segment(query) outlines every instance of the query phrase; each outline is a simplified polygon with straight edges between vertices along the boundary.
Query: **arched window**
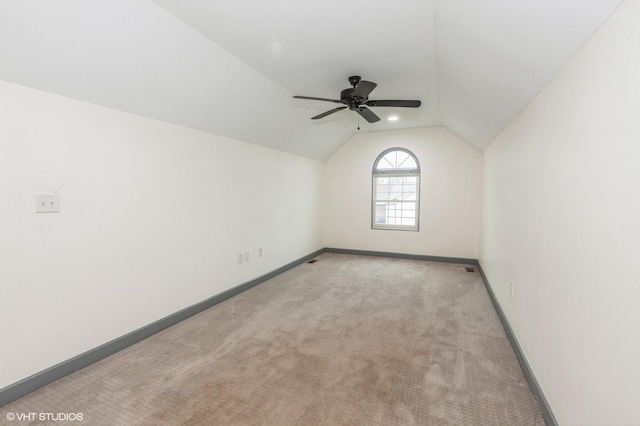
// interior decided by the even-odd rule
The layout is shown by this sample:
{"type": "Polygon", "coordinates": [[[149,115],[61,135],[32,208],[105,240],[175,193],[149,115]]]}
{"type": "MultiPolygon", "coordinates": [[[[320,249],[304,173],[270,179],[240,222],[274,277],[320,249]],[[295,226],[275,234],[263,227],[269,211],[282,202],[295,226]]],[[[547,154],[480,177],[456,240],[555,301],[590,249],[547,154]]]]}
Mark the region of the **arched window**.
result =
{"type": "Polygon", "coordinates": [[[419,193],[420,169],[418,161],[414,154],[405,148],[391,148],[381,153],[374,163],[372,175],[373,179],[372,188],[372,229],[411,230],[418,231],[419,207],[419,193]]]}

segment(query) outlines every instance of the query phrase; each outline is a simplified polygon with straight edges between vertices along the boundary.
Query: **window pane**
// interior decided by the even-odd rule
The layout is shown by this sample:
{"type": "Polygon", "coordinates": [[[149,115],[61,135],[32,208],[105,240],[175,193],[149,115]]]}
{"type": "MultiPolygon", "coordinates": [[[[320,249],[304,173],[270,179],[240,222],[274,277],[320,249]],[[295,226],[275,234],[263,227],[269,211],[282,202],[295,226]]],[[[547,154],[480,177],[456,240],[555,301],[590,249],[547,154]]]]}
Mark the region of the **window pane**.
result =
{"type": "Polygon", "coordinates": [[[376,168],[381,169],[392,169],[396,168],[395,165],[396,161],[395,156],[395,152],[392,152],[387,154],[381,159],[380,159],[376,166],[376,168]]]}
{"type": "Polygon", "coordinates": [[[382,178],[376,178],[376,182],[378,183],[375,188],[375,200],[416,200],[417,194],[417,184],[406,184],[401,181],[403,177],[390,177],[384,179],[390,179],[393,183],[388,185],[379,183],[382,178]]]}
{"type": "Polygon", "coordinates": [[[404,151],[391,151],[383,156],[377,163],[375,166],[376,169],[384,170],[393,169],[417,169],[418,167],[414,157],[410,155],[404,151]]]}
{"type": "MultiPolygon", "coordinates": [[[[404,182],[405,177],[399,176],[392,176],[388,177],[376,177],[375,196],[375,200],[416,200],[417,194],[417,185],[412,183],[408,184],[404,182]],[[392,182],[389,184],[382,184],[382,182],[392,182]]],[[[416,177],[411,177],[412,181],[416,182],[416,177]]]]}
{"type": "Polygon", "coordinates": [[[409,202],[403,202],[402,205],[402,209],[404,210],[408,210],[415,211],[415,203],[409,202]]]}
{"type": "Polygon", "coordinates": [[[391,202],[376,202],[375,219],[375,224],[382,225],[394,225],[415,226],[415,203],[411,202],[403,202],[399,203],[391,202]]]}
{"type": "Polygon", "coordinates": [[[378,224],[385,224],[387,223],[386,216],[386,205],[384,204],[377,203],[376,206],[375,223],[378,224]]]}
{"type": "Polygon", "coordinates": [[[401,151],[397,151],[395,152],[396,156],[396,159],[395,168],[402,168],[403,163],[409,158],[409,155],[405,152],[401,151]]]}
{"type": "Polygon", "coordinates": [[[379,162],[377,168],[382,169],[394,169],[395,167],[394,165],[395,161],[388,153],[388,155],[382,158],[379,162]]]}

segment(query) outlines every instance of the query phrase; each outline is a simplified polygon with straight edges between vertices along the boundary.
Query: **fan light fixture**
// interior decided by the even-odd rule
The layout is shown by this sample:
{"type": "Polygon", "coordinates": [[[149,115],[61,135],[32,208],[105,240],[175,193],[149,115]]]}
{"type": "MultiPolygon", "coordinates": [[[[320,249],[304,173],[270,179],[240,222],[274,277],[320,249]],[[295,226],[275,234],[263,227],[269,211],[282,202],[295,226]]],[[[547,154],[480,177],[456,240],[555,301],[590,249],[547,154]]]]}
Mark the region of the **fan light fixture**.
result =
{"type": "Polygon", "coordinates": [[[388,121],[398,121],[399,117],[395,115],[393,115],[388,117],[388,121]]]}

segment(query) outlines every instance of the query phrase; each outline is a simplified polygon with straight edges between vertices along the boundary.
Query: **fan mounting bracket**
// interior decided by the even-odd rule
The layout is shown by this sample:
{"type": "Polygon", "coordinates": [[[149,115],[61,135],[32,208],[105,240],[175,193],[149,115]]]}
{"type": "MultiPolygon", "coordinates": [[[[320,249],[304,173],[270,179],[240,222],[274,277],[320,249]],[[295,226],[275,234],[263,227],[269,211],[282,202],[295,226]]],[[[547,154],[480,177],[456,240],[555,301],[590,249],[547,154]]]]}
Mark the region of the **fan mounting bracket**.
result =
{"type": "Polygon", "coordinates": [[[360,76],[350,76],[348,79],[349,83],[355,88],[358,84],[360,82],[361,78],[360,76]]]}

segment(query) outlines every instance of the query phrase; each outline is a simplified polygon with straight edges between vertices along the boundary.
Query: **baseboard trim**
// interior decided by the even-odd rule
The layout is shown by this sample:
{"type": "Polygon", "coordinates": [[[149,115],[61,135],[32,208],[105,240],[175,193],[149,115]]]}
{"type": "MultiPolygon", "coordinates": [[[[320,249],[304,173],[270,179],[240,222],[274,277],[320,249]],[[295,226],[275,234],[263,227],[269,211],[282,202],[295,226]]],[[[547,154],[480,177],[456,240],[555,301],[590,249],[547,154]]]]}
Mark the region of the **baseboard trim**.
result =
{"type": "Polygon", "coordinates": [[[461,264],[478,265],[478,260],[476,259],[462,258],[425,255],[410,254],[390,252],[385,252],[334,248],[324,248],[325,252],[356,255],[369,256],[374,256],[418,260],[461,264]]]}
{"type": "Polygon", "coordinates": [[[537,402],[543,418],[548,426],[557,426],[558,423],[546,398],[529,364],[510,324],[498,300],[479,261],[477,264],[479,271],[492,302],[505,331],[531,390],[537,402]]]}
{"type": "Polygon", "coordinates": [[[234,287],[212,297],[188,307],[104,344],[44,370],[6,387],[0,390],[0,407],[12,402],[37,390],[61,378],[122,350],[188,318],[251,288],[309,260],[323,253],[325,249],[321,249],[287,264],[259,277],[234,287]]]}

